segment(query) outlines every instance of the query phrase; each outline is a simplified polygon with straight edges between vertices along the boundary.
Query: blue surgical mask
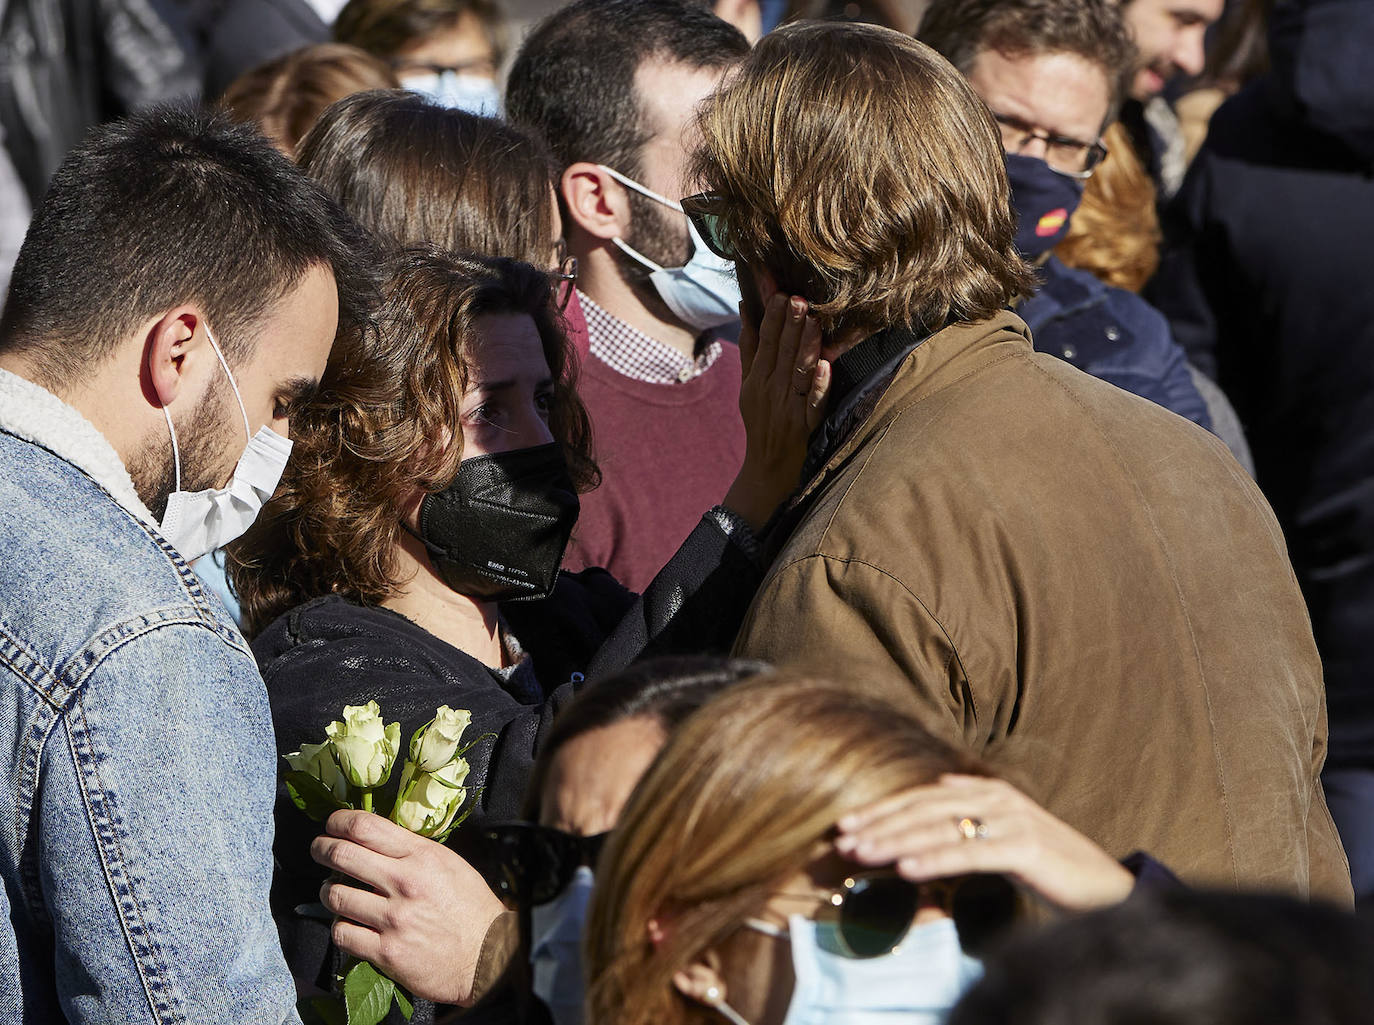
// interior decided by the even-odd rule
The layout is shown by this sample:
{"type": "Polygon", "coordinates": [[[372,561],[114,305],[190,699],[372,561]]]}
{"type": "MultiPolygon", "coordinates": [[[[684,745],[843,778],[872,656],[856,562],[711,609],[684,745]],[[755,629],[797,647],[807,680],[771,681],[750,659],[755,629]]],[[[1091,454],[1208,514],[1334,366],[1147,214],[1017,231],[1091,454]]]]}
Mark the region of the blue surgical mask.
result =
{"type": "Polygon", "coordinates": [[[1005,158],[1013,208],[1019,220],[1014,243],[1026,259],[1034,259],[1047,252],[1060,242],[1068,232],[1071,219],[1081,200],[1085,182],[1054,171],[1043,159],[1017,154],[1007,154],[1005,158]]]}
{"type": "MultiPolygon", "coordinates": [[[[710,329],[738,319],[741,296],[733,263],[716,256],[703,242],[689,219],[688,228],[693,250],[688,263],[681,267],[665,268],[640,253],[618,236],[611,241],[630,257],[650,270],[650,280],[668,308],[685,324],[698,331],[710,329]]],[[[603,165],[597,166],[623,185],[682,214],[681,204],[663,196],[603,165]]]]}
{"type": "Polygon", "coordinates": [[[497,118],[502,115],[501,97],[495,82],[482,76],[464,74],[448,69],[401,77],[400,81],[403,87],[427,97],[439,105],[451,109],[455,109],[481,116],[497,118]]]}
{"type": "MultiPolygon", "coordinates": [[[[795,983],[783,1025],[885,1025],[899,1022],[903,1025],[939,1025],[966,989],[982,976],[981,962],[963,953],[953,919],[946,919],[911,928],[897,947],[884,956],[862,959],[843,956],[833,938],[833,926],[793,914],[785,931],[757,918],[745,921],[748,928],[790,940],[795,983]]],[[[734,1009],[721,1002],[715,1008],[735,1025],[749,1025],[734,1009]]]]}
{"type": "Polygon", "coordinates": [[[549,1009],[556,1025],[582,1025],[585,990],[582,965],[582,949],[583,931],[594,881],[592,868],[580,865],[567,887],[553,901],[532,908],[531,918],[533,990],[549,1009]]]}

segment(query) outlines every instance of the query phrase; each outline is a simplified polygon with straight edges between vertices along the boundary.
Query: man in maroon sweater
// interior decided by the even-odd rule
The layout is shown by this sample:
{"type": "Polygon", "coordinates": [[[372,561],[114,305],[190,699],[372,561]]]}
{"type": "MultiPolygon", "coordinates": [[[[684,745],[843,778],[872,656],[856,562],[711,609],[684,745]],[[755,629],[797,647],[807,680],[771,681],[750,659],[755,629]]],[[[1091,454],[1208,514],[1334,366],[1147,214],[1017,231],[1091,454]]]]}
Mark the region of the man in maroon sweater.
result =
{"type": "Polygon", "coordinates": [[[749,47],[742,34],[704,9],[678,0],[578,0],[537,25],[522,47],[509,78],[506,106],[509,120],[544,136],[561,168],[560,199],[569,250],[579,261],[577,306],[587,328],[579,389],[592,419],[603,486],[583,498],[579,526],[564,562],[569,569],[603,565],[634,590],[643,589],[708,509],[722,500],[744,457],[744,432],[738,409],[740,369],[739,350],[716,331],[737,319],[738,290],[731,273],[692,237],[677,200],[692,190],[684,180],[696,107],[749,47]]]}

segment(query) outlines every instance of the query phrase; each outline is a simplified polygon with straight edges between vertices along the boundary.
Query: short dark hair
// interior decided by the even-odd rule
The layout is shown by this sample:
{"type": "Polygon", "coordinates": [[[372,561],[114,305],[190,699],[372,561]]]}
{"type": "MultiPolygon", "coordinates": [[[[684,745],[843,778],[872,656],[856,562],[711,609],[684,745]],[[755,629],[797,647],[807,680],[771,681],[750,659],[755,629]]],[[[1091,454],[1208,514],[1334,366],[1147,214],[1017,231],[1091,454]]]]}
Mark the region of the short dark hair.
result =
{"type": "Polygon", "coordinates": [[[339,291],[339,338],[353,337],[367,325],[375,299],[370,237],[253,128],[235,123],[223,112],[177,105],[152,107],[123,120],[98,127],[62,162],[32,222],[16,263],[0,329],[0,350],[30,354],[43,384],[81,377],[90,366],[107,358],[141,323],[186,302],[202,307],[231,362],[241,361],[253,350],[260,319],[314,266],[331,268],[339,291]]]}
{"type": "Polygon", "coordinates": [[[299,165],[364,226],[391,242],[402,244],[428,242],[455,251],[512,257],[546,268],[555,242],[551,197],[553,189],[552,161],[541,141],[514,126],[493,119],[439,106],[414,92],[376,91],[349,96],[327,109],[299,147],[299,165]]]}
{"type": "Polygon", "coordinates": [[[1075,54],[1104,69],[1112,97],[1108,121],[1114,120],[1117,108],[1125,96],[1136,65],[1137,50],[1116,0],[932,0],[922,19],[916,38],[931,46],[967,76],[981,51],[990,50],[1013,56],[1065,53],[1075,54]]]}
{"type": "Polygon", "coordinates": [[[509,119],[540,134],[550,147],[561,169],[580,161],[603,163],[632,178],[640,173],[640,150],[649,137],[633,84],[637,70],[649,58],[680,62],[695,68],[724,68],[746,55],[750,47],[743,34],[701,5],[675,0],[578,0],[546,17],[525,40],[512,67],[507,85],[506,110],[509,119]]]}
{"type": "Polygon", "coordinates": [[[1374,999],[1374,938],[1368,925],[1342,909],[1285,896],[1203,892],[1181,888],[1137,893],[1123,904],[1082,915],[1012,938],[985,962],[985,974],[950,1013],[948,1025],[1054,1025],[1070,1021],[1080,1025],[1267,1025],[1351,1025],[1368,1022],[1374,999]]]}
{"type": "Polygon", "coordinates": [[[527,786],[522,815],[531,822],[539,819],[543,789],[554,757],[563,746],[581,735],[637,717],[652,718],[668,733],[718,694],[737,683],[770,670],[770,666],[762,661],[705,655],[653,657],[589,685],[558,715],[542,745],[527,786]]]}

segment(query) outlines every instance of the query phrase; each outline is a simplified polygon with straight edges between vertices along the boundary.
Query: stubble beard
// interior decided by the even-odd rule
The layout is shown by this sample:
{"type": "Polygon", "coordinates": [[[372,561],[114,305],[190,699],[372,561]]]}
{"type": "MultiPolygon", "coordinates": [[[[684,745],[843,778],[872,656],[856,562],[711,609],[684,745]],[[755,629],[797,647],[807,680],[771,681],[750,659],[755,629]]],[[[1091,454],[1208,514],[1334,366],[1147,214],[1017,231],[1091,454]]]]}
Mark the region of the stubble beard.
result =
{"type": "MultiPolygon", "coordinates": [[[[227,388],[214,387],[204,403],[182,423],[174,423],[180,452],[181,474],[181,491],[194,492],[218,486],[220,475],[216,469],[229,442],[225,426],[234,427],[228,417],[227,388]]],[[[163,436],[151,441],[130,459],[128,471],[138,495],[157,521],[163,520],[170,495],[176,490],[176,474],[170,434],[166,431],[164,422],[163,436]]]]}

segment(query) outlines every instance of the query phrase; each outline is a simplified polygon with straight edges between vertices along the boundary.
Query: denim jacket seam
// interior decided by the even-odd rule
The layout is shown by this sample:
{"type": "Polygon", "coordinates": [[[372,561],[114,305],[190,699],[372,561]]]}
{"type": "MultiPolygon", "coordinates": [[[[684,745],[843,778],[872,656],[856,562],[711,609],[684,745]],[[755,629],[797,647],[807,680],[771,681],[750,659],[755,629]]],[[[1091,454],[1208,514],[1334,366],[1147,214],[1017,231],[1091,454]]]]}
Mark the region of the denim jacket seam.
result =
{"type": "Polygon", "coordinates": [[[167,975],[165,963],[154,933],[148,926],[134,890],[133,882],[120,840],[117,817],[111,813],[107,803],[109,794],[103,782],[90,745],[90,732],[79,694],[73,704],[73,713],[66,716],[68,746],[76,768],[82,800],[109,891],[113,899],[123,935],[150,1009],[158,1022],[168,1025],[186,1022],[186,1017],[177,1005],[175,986],[167,975]],[[92,783],[98,800],[92,799],[92,783]]]}
{"type": "Polygon", "coordinates": [[[17,857],[22,893],[35,922],[48,921],[46,910],[47,903],[43,896],[36,848],[29,844],[30,828],[41,776],[43,755],[52,734],[63,719],[63,710],[54,708],[50,703],[39,703],[24,729],[23,758],[20,766],[21,774],[17,780],[15,832],[17,857]]]}
{"type": "Polygon", "coordinates": [[[253,655],[239,633],[227,627],[198,607],[179,605],[146,611],[105,628],[89,639],[84,646],[61,667],[58,676],[70,691],[79,690],[107,657],[125,645],[153,631],[171,626],[191,626],[206,629],[231,647],[251,660],[253,655]]]}
{"type": "Polygon", "coordinates": [[[50,706],[58,710],[65,706],[70,696],[62,679],[42,659],[20,640],[4,621],[0,619],[0,663],[23,679],[34,693],[50,706]]]}

